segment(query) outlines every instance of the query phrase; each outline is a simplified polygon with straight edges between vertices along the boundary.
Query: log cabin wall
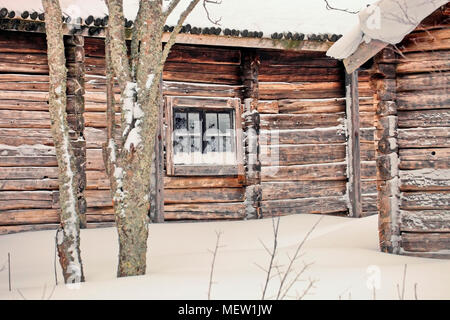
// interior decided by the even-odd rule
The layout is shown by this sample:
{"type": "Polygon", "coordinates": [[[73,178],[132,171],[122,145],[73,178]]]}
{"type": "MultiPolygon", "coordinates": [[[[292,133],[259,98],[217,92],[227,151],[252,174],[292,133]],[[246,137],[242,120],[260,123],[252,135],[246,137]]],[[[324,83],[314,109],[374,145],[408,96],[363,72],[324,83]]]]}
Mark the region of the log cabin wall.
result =
{"type": "Polygon", "coordinates": [[[293,53],[278,51],[260,51],[259,88],[260,137],[259,135],[261,171],[261,206],[262,216],[281,215],[296,213],[324,213],[342,215],[348,215],[348,201],[346,197],[346,189],[347,177],[344,72],[341,65],[338,61],[325,57],[325,53],[293,53]]]}
{"type": "MultiPolygon", "coordinates": [[[[245,156],[245,176],[168,176],[164,157],[163,197],[164,220],[192,219],[242,219],[294,213],[317,213],[347,215],[349,206],[346,147],[347,138],[344,72],[340,63],[317,52],[290,52],[284,51],[175,45],[164,68],[163,93],[165,97],[214,98],[239,98],[242,102],[245,156]],[[251,137],[250,129],[255,129],[256,136],[251,137]]],[[[2,45],[0,52],[0,110],[3,116],[0,121],[2,141],[0,156],[0,219],[1,233],[57,227],[58,219],[58,199],[57,168],[50,128],[47,100],[48,80],[45,35],[2,31],[0,38],[2,45]]],[[[101,38],[71,37],[66,39],[68,70],[68,110],[72,136],[78,159],[77,165],[80,173],[79,204],[81,212],[85,211],[88,226],[112,225],[114,219],[108,179],[105,173],[101,148],[106,139],[106,96],[104,43],[101,38]]],[[[375,186],[373,108],[367,72],[363,71],[359,76],[359,92],[360,100],[363,216],[374,213],[374,190],[375,186]]]]}
{"type": "MultiPolygon", "coordinates": [[[[57,179],[58,171],[53,141],[50,130],[50,116],[48,110],[48,69],[45,34],[15,33],[0,31],[0,234],[28,230],[55,228],[58,221],[59,196],[57,179]]],[[[83,132],[83,68],[82,38],[74,37],[65,37],[68,74],[68,117],[71,141],[76,156],[77,176],[79,182],[77,202],[84,226],[86,203],[84,198],[85,180],[85,144],[83,132]]]]}
{"type": "Polygon", "coordinates": [[[450,29],[447,18],[446,23],[438,22],[417,29],[406,37],[398,47],[400,51],[393,53],[392,48],[384,50],[377,58],[374,81],[380,99],[378,124],[380,140],[378,147],[378,172],[380,181],[379,198],[380,222],[380,238],[382,250],[389,252],[429,257],[449,257],[450,239],[450,109],[449,104],[450,64],[450,29]]]}

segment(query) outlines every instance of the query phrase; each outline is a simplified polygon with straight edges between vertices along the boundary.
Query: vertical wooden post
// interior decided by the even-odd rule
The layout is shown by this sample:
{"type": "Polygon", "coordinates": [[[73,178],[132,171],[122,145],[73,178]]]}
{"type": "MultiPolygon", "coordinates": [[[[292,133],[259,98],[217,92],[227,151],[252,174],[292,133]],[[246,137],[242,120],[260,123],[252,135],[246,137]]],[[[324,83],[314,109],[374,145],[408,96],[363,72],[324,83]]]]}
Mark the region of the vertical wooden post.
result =
{"type": "Polygon", "coordinates": [[[161,88],[160,105],[158,117],[158,125],[155,143],[155,149],[152,163],[151,192],[151,200],[150,213],[151,221],[155,223],[163,223],[164,221],[164,147],[163,117],[164,101],[162,92],[163,88],[163,83],[161,79],[160,88],[161,88]]]}
{"type": "Polygon", "coordinates": [[[348,175],[347,194],[349,201],[349,215],[352,217],[362,217],[361,184],[361,169],[360,146],[360,130],[359,107],[358,84],[358,69],[350,74],[345,73],[346,99],[347,127],[348,132],[347,151],[348,168],[347,169],[348,175]]]}
{"type": "Polygon", "coordinates": [[[246,196],[247,219],[252,218],[257,218],[261,217],[260,208],[261,194],[261,190],[260,186],[261,180],[260,176],[261,168],[259,157],[259,114],[257,110],[259,95],[258,77],[259,69],[259,54],[254,50],[241,50],[242,58],[241,72],[242,82],[244,86],[243,96],[244,102],[243,124],[244,148],[245,152],[244,159],[245,174],[246,196]]]}
{"type": "Polygon", "coordinates": [[[376,91],[377,115],[376,129],[377,151],[377,188],[378,192],[377,203],[379,215],[379,234],[380,248],[383,252],[398,253],[400,249],[400,222],[399,199],[400,195],[399,184],[399,175],[398,162],[399,164],[397,137],[398,121],[396,99],[396,82],[395,53],[391,48],[386,48],[377,55],[374,59],[373,73],[371,77],[371,85],[376,91]]]}
{"type": "Polygon", "coordinates": [[[84,191],[86,187],[86,142],[84,136],[84,118],[85,102],[84,98],[85,90],[85,66],[84,61],[85,57],[84,46],[84,37],[75,35],[73,36],[68,36],[64,38],[65,42],[66,62],[68,71],[67,74],[67,106],[66,108],[71,140],[75,158],[76,172],[78,184],[77,203],[80,216],[80,228],[86,228],[86,212],[87,206],[84,191]]]}

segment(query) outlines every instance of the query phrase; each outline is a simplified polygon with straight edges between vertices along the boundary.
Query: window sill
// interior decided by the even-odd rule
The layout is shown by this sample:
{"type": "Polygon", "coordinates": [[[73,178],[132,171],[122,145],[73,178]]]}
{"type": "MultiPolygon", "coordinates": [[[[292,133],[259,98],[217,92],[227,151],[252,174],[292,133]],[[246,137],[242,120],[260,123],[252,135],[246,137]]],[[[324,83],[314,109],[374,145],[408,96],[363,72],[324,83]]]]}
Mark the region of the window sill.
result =
{"type": "Polygon", "coordinates": [[[174,169],[174,176],[237,176],[239,171],[238,169],[238,165],[175,165],[173,169],[174,169]]]}

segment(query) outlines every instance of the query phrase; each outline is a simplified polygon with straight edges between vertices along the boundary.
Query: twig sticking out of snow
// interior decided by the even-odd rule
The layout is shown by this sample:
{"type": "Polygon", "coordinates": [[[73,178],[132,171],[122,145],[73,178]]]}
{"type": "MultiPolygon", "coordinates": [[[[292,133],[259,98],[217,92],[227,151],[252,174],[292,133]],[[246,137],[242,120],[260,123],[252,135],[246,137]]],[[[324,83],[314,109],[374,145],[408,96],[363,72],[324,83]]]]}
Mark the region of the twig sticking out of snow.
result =
{"type": "Polygon", "coordinates": [[[214,251],[209,250],[213,255],[213,259],[211,264],[211,268],[209,280],[208,296],[208,300],[212,299],[211,298],[211,293],[212,285],[216,282],[213,282],[213,275],[215,264],[217,253],[219,248],[223,247],[221,246],[219,246],[220,238],[222,234],[221,230],[220,232],[216,231],[216,244],[214,250],[214,251]]]}

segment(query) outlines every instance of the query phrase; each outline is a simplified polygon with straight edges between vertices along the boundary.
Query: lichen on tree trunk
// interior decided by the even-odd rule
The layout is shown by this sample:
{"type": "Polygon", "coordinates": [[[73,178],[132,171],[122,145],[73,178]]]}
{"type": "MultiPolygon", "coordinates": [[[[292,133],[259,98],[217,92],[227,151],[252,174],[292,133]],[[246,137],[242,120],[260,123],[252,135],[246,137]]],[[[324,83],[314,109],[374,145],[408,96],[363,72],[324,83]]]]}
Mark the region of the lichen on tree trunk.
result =
{"type": "Polygon", "coordinates": [[[41,0],[45,11],[48,59],[49,71],[49,107],[51,122],[51,130],[54,142],[58,165],[60,213],[60,227],[57,234],[57,248],[64,278],[66,283],[75,283],[84,281],[83,267],[80,252],[80,220],[77,203],[77,183],[75,173],[76,169],[73,151],[69,138],[69,133],[66,110],[66,84],[67,74],[62,27],[62,14],[58,0],[41,0]]]}

